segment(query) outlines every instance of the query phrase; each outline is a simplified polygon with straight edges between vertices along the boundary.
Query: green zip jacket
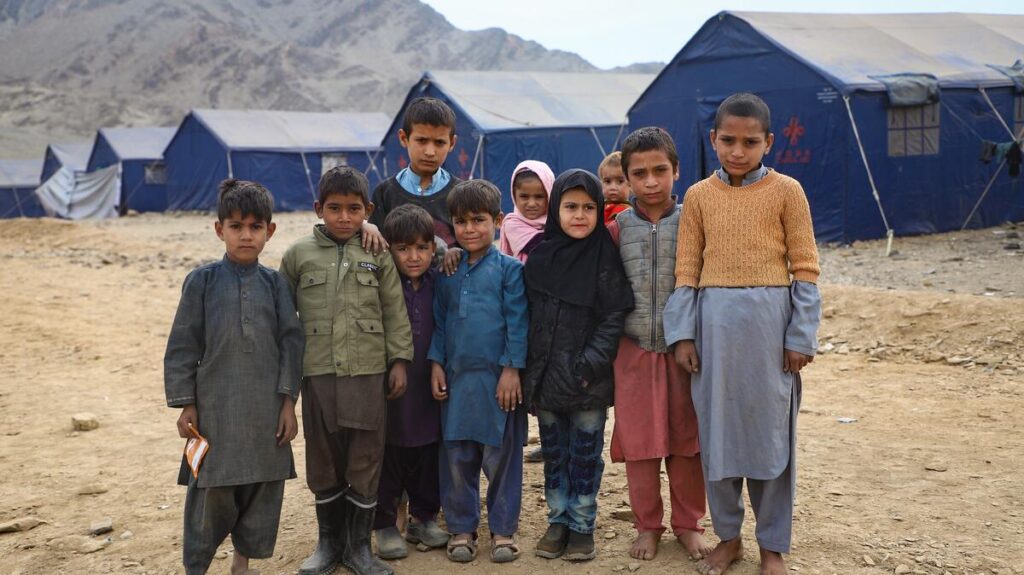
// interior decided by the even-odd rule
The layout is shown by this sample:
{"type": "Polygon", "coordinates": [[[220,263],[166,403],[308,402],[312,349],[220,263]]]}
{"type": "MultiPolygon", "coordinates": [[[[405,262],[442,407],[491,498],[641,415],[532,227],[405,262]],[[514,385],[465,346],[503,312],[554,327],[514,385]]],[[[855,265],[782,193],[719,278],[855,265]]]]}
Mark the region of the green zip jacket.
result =
{"type": "Polygon", "coordinates": [[[385,373],[395,360],[413,361],[413,349],[411,331],[398,272],[389,252],[374,255],[363,250],[359,233],[340,245],[329,237],[323,224],[314,225],[313,234],[297,241],[287,249],[279,269],[292,287],[298,312],[306,337],[303,365],[303,377],[331,374],[342,377],[385,373]]]}

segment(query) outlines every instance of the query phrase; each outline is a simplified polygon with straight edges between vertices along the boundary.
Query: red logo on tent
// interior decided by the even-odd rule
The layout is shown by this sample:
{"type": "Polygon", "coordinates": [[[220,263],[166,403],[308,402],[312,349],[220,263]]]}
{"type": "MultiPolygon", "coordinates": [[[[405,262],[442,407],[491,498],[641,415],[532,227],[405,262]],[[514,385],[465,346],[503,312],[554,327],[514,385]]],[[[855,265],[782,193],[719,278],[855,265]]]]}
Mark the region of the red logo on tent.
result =
{"type": "Polygon", "coordinates": [[[465,168],[469,158],[464,148],[461,148],[457,158],[459,162],[461,167],[465,168]]]}
{"type": "Polygon", "coordinates": [[[405,157],[406,156],[400,156],[398,160],[398,165],[400,169],[403,169],[407,167],[408,163],[405,157]]]}
{"type": "Polygon", "coordinates": [[[790,146],[794,146],[798,145],[799,139],[805,134],[805,130],[804,126],[800,125],[799,120],[797,116],[792,116],[787,126],[783,130],[783,135],[789,139],[790,146]]]}

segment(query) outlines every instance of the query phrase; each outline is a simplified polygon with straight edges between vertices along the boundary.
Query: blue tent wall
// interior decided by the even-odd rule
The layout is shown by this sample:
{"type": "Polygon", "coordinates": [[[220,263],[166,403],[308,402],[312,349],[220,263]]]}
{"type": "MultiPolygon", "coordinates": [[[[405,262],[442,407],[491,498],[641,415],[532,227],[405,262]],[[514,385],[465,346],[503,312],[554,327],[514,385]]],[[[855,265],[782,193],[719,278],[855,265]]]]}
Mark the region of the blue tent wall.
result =
{"type": "MultiPolygon", "coordinates": [[[[765,164],[800,181],[808,195],[818,241],[846,241],[882,237],[886,232],[871,190],[842,97],[842,87],[764,37],[743,20],[728,14],[710,19],[673,60],[634,105],[629,114],[630,130],[647,125],[662,126],[673,135],[680,153],[681,178],[675,189],[678,197],[692,183],[710,174],[719,165],[707,137],[718,105],[730,94],[747,90],[758,94],[770,105],[775,143],[765,164]]],[[[997,166],[978,162],[981,138],[1004,142],[1010,138],[976,89],[943,89],[941,94],[940,155],[893,158],[888,157],[886,93],[859,91],[850,93],[850,103],[886,215],[896,234],[916,234],[959,229],[997,166]]],[[[971,223],[975,226],[994,225],[1008,219],[1024,219],[1024,182],[1006,177],[1004,168],[971,223]]],[[[1009,88],[989,89],[989,94],[1002,116],[1013,125],[1013,94],[1009,88]]]]}
{"type": "Polygon", "coordinates": [[[240,151],[231,153],[234,178],[256,181],[265,186],[274,195],[275,211],[312,210],[321,170],[321,162],[320,155],[315,153],[306,154],[306,161],[310,171],[308,179],[301,155],[295,153],[257,152],[240,151]]]}
{"type": "MultiPolygon", "coordinates": [[[[543,161],[549,164],[556,175],[569,168],[582,168],[595,171],[603,158],[593,135],[588,128],[540,128],[489,132],[483,133],[458,103],[432,83],[425,86],[414,87],[398,112],[396,118],[383,143],[389,175],[393,175],[408,164],[407,151],[400,145],[397,133],[407,106],[412,99],[425,96],[437,98],[448,104],[456,114],[456,145],[445,161],[444,168],[462,179],[469,178],[482,132],[483,138],[483,151],[477,159],[474,177],[488,179],[502,191],[502,211],[510,214],[513,208],[510,192],[510,181],[513,170],[520,161],[528,159],[543,161]]],[[[594,128],[602,144],[609,153],[615,149],[616,137],[620,135],[620,126],[594,128]]]]}
{"type": "Polygon", "coordinates": [[[121,160],[101,131],[97,136],[87,169],[90,172],[121,163],[121,196],[119,202],[119,210],[123,215],[129,209],[141,212],[159,212],[167,209],[167,195],[166,184],[147,184],[145,180],[145,169],[147,165],[162,160],[121,160]]]}
{"type": "Polygon", "coordinates": [[[62,167],[62,163],[52,151],[50,148],[47,148],[44,159],[43,168],[41,174],[41,182],[45,182],[62,167]]]}
{"type": "Polygon", "coordinates": [[[34,188],[24,187],[0,187],[0,219],[24,217],[42,217],[46,215],[44,210],[34,192],[34,188]]]}
{"type": "Polygon", "coordinates": [[[167,167],[167,209],[172,210],[208,210],[216,207],[217,195],[217,185],[228,175],[226,151],[217,139],[199,122],[193,116],[188,116],[184,121],[165,151],[164,156],[167,167]]]}

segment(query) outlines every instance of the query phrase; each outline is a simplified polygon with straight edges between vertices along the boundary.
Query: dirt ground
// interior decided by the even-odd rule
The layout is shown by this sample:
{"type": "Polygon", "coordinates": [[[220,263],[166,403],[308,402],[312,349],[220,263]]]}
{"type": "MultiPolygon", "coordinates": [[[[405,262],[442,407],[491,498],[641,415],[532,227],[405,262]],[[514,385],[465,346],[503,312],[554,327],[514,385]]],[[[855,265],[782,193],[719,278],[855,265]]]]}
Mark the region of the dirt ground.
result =
{"type": "MultiPolygon", "coordinates": [[[[798,490],[791,571],[800,574],[1024,574],[1024,463],[1024,250],[1007,249],[1024,229],[1002,228],[896,240],[896,255],[886,259],[881,241],[822,248],[825,317],[820,334],[822,353],[807,369],[800,419],[798,490]]],[[[180,573],[182,489],[174,484],[182,443],[174,429],[177,412],[164,406],[162,355],[183,278],[192,267],[221,255],[209,215],[146,215],[101,222],[0,220],[0,523],[31,516],[44,522],[31,530],[0,534],[0,573],[180,573]],[[94,412],[100,428],[85,432],[72,432],[71,417],[78,412],[94,412]],[[90,523],[110,517],[113,532],[89,537],[90,523]]],[[[624,466],[608,463],[599,501],[598,559],[578,566],[533,557],[533,544],[545,527],[541,466],[527,466],[520,538],[525,553],[517,563],[497,569],[484,559],[467,566],[451,565],[440,551],[417,553],[393,564],[399,573],[695,573],[677,544],[666,535],[656,560],[637,563],[625,555],[633,535],[630,522],[616,518],[627,505],[624,466]]],[[[315,542],[315,521],[310,497],[301,479],[305,447],[300,435],[294,445],[301,480],[288,482],[276,557],[253,564],[265,574],[294,573],[315,542]]],[[[312,213],[284,214],[262,262],[275,267],[288,243],[309,231],[312,213]]],[[[751,517],[747,519],[747,558],[730,572],[748,575],[758,572],[751,517]]],[[[226,543],[211,572],[227,573],[231,543],[226,543]]]]}

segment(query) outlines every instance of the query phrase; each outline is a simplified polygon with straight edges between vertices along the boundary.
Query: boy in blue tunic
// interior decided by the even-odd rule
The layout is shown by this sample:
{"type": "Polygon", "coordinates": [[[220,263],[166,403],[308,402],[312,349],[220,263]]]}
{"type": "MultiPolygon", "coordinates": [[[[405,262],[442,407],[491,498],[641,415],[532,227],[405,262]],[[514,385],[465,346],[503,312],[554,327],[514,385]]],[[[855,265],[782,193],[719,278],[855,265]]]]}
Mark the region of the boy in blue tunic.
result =
{"type": "Polygon", "coordinates": [[[290,444],[297,432],[294,402],[299,392],[304,338],[287,282],[281,275],[260,265],[257,258],[276,229],[271,220],[274,199],[260,184],[230,179],[220,183],[216,232],[226,245],[224,259],[198,267],[186,277],[163,360],[167,405],[182,409],[176,425],[180,436],[188,439],[192,430],[206,436],[211,447],[196,477],[183,460],[178,482],[188,486],[184,514],[183,562],[187,575],[206,573],[219,544],[230,534],[235,551],[230,573],[247,573],[249,558],[270,558],[274,552],[285,480],[296,477],[290,444]]]}
{"type": "Polygon", "coordinates": [[[433,395],[442,403],[441,496],[448,528],[452,534],[447,551],[449,560],[468,563],[475,558],[479,510],[479,476],[482,469],[488,480],[487,504],[492,543],[489,559],[496,563],[513,561],[520,553],[514,536],[518,529],[522,484],[522,454],[526,428],[526,411],[521,407],[522,397],[519,372],[526,364],[528,321],[522,263],[501,253],[492,242],[502,220],[500,191],[492,184],[482,180],[470,180],[457,185],[447,199],[457,242],[464,250],[455,275],[439,278],[434,299],[435,330],[428,358],[434,362],[431,379],[433,395]]]}

